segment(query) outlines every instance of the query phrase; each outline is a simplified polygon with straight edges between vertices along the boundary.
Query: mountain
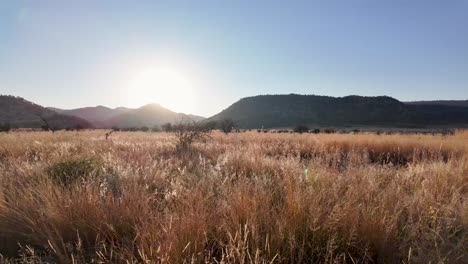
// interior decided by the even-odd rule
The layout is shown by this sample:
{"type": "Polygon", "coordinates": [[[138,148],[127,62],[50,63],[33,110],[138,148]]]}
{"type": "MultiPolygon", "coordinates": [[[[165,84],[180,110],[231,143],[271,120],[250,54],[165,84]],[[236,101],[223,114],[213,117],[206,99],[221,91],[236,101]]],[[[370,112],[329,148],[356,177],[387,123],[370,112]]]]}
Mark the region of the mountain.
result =
{"type": "Polygon", "coordinates": [[[97,106],[95,107],[88,107],[69,110],[65,110],[51,107],[48,108],[58,113],[65,115],[78,117],[87,120],[92,123],[96,127],[101,127],[105,126],[106,121],[119,115],[130,111],[134,109],[120,107],[113,109],[103,106],[97,106]]]}
{"type": "Polygon", "coordinates": [[[148,127],[160,126],[166,123],[175,123],[188,121],[192,121],[196,122],[204,119],[203,117],[192,115],[188,115],[171,111],[163,107],[158,104],[149,104],[137,109],[123,113],[112,118],[106,121],[106,125],[109,127],[118,127],[122,128],[137,127],[147,126],[148,127]]]}
{"type": "Polygon", "coordinates": [[[405,102],[406,104],[411,105],[434,105],[453,106],[468,107],[468,100],[435,100],[433,101],[419,101],[405,102]]]}
{"type": "Polygon", "coordinates": [[[121,128],[140,127],[144,126],[149,127],[159,126],[165,123],[177,123],[183,121],[192,121],[197,122],[204,119],[203,117],[178,113],[171,111],[157,104],[150,104],[137,109],[135,109],[120,107],[113,109],[104,106],[90,107],[69,110],[65,110],[49,107],[49,109],[61,114],[82,118],[92,123],[95,128],[106,128],[117,127],[121,128]]]}
{"type": "Polygon", "coordinates": [[[340,127],[363,126],[390,127],[468,127],[468,107],[444,105],[429,105],[407,104],[390,97],[385,96],[371,97],[355,96],[337,97],[289,94],[290,95],[265,95],[243,98],[218,114],[205,121],[217,121],[225,119],[232,119],[239,128],[271,128],[292,127],[302,124],[312,126],[333,126],[340,127]]]}
{"type": "Polygon", "coordinates": [[[51,110],[18,97],[0,95],[0,123],[7,123],[11,125],[11,127],[18,128],[22,127],[33,128],[39,128],[45,125],[47,122],[51,128],[56,128],[60,129],[82,127],[84,128],[92,126],[89,122],[80,118],[59,114],[51,110]]]}

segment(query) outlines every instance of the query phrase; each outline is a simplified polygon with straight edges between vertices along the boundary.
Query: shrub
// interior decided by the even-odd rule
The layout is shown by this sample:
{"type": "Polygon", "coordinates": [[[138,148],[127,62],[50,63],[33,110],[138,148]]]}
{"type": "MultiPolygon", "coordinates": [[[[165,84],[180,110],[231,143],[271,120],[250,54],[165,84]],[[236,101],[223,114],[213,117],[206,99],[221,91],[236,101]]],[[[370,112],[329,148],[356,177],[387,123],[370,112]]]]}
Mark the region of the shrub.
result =
{"type": "Polygon", "coordinates": [[[75,183],[80,180],[87,180],[98,177],[103,174],[103,168],[102,163],[95,159],[75,159],[73,160],[68,160],[57,163],[51,166],[47,170],[47,174],[53,181],[57,183],[65,186],[69,186],[75,183]]]}
{"type": "Polygon", "coordinates": [[[223,119],[219,124],[219,126],[222,132],[224,132],[226,134],[231,133],[233,129],[235,124],[233,120],[229,119],[223,119]]]}
{"type": "Polygon", "coordinates": [[[0,126],[0,132],[9,132],[11,129],[11,127],[9,123],[1,123],[0,126]]]}
{"type": "Polygon", "coordinates": [[[320,129],[316,128],[317,129],[313,129],[312,132],[315,134],[319,134],[321,132],[320,129]]]}
{"type": "Polygon", "coordinates": [[[167,132],[171,132],[173,129],[172,124],[170,123],[166,123],[161,126],[161,127],[163,131],[167,132]]]}
{"type": "Polygon", "coordinates": [[[203,141],[208,137],[206,128],[197,124],[193,122],[187,122],[185,123],[181,123],[177,125],[172,126],[172,130],[175,134],[177,140],[177,144],[176,146],[178,150],[185,150],[189,149],[194,142],[199,141],[203,141]]]}
{"type": "Polygon", "coordinates": [[[211,131],[217,128],[218,127],[218,123],[215,121],[208,121],[210,122],[205,122],[199,125],[203,128],[203,129],[207,131],[211,131]]]}
{"type": "Polygon", "coordinates": [[[149,128],[145,126],[144,126],[140,128],[140,131],[147,132],[149,131],[149,128]]]}
{"type": "Polygon", "coordinates": [[[309,127],[308,127],[305,125],[297,125],[294,129],[293,131],[297,133],[303,134],[301,133],[307,133],[309,131],[309,127]]]}
{"type": "Polygon", "coordinates": [[[323,131],[327,134],[332,134],[336,132],[336,130],[332,128],[327,128],[323,131]]]}

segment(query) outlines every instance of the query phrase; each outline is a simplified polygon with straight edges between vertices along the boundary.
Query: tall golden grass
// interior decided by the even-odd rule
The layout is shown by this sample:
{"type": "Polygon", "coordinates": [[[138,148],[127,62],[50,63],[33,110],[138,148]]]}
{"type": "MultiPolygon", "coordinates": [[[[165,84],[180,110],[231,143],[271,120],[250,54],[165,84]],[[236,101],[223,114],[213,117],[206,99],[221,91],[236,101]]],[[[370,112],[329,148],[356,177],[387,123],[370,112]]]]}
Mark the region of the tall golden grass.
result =
{"type": "Polygon", "coordinates": [[[71,263],[468,263],[468,132],[461,131],[449,136],[425,135],[324,134],[279,134],[250,132],[225,135],[214,131],[207,142],[197,144],[185,152],[177,151],[175,136],[166,133],[118,132],[105,141],[103,131],[77,132],[21,132],[0,134],[0,262],[44,263],[48,262],[71,263]]]}

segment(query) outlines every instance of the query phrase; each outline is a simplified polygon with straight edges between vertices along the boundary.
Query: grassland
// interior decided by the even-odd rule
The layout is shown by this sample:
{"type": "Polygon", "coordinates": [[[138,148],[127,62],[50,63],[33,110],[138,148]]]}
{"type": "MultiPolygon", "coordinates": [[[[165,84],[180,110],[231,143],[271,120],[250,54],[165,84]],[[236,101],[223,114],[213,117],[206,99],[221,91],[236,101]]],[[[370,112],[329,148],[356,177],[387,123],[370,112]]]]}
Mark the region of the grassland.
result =
{"type": "Polygon", "coordinates": [[[250,132],[225,135],[214,131],[207,141],[194,144],[192,148],[183,150],[177,148],[174,136],[166,133],[118,132],[105,141],[103,131],[77,132],[24,132],[0,133],[0,262],[121,263],[440,263],[468,263],[468,132],[458,132],[453,135],[297,134],[279,134],[250,132]]]}

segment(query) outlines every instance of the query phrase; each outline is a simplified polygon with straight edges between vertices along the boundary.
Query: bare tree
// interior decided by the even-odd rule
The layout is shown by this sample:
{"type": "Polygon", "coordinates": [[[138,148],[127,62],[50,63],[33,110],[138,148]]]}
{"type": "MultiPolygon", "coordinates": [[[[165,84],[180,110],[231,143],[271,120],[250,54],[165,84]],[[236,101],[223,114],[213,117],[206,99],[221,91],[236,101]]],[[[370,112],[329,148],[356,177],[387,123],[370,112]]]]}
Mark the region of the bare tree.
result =
{"type": "Polygon", "coordinates": [[[108,140],[108,139],[114,131],[115,130],[112,130],[108,131],[105,135],[105,139],[108,140]]]}
{"type": "Polygon", "coordinates": [[[209,137],[207,133],[208,131],[202,126],[198,125],[194,122],[186,121],[188,122],[182,122],[176,125],[172,125],[172,130],[176,136],[177,142],[177,146],[178,150],[184,150],[189,149],[194,142],[207,140],[206,139],[209,137]]]}
{"type": "Polygon", "coordinates": [[[43,121],[44,125],[41,126],[41,129],[44,131],[52,131],[54,134],[55,130],[56,129],[52,129],[47,120],[43,115],[39,115],[39,118],[43,121]]]}

